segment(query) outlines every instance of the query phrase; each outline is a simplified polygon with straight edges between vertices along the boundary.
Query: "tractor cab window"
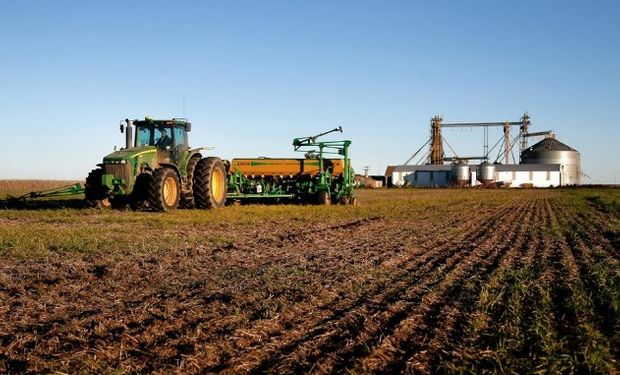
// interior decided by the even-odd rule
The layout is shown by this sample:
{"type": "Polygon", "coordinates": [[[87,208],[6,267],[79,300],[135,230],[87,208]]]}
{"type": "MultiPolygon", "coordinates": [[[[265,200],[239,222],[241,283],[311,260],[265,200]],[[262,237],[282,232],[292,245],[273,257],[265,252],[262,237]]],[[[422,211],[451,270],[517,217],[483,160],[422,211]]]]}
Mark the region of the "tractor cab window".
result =
{"type": "Polygon", "coordinates": [[[177,147],[182,147],[187,146],[188,142],[187,141],[187,133],[184,127],[178,127],[178,126],[174,128],[174,146],[177,147]]]}
{"type": "Polygon", "coordinates": [[[153,141],[152,142],[153,128],[151,127],[138,127],[136,133],[136,145],[137,147],[146,146],[152,145],[153,141]]]}
{"type": "Polygon", "coordinates": [[[164,149],[169,146],[173,146],[172,139],[172,129],[168,127],[138,126],[136,133],[136,147],[147,146],[156,146],[162,149],[164,149]]]}
{"type": "Polygon", "coordinates": [[[162,126],[158,128],[154,129],[154,145],[161,149],[166,149],[166,147],[170,147],[173,145],[172,138],[172,131],[170,127],[163,128],[162,126]]]}

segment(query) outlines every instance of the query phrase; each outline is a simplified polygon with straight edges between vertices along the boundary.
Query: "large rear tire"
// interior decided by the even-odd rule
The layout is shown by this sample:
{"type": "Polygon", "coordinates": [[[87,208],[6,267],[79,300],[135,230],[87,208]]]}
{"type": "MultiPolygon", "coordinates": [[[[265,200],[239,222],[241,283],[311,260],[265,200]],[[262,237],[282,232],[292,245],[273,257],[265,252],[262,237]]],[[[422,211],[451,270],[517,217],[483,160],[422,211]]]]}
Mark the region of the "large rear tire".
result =
{"type": "Polygon", "coordinates": [[[177,174],[173,169],[167,168],[160,168],[153,172],[149,187],[148,198],[149,207],[157,211],[168,211],[176,209],[179,203],[180,195],[181,193],[179,180],[177,174]]]}
{"type": "Polygon", "coordinates": [[[202,209],[209,209],[220,208],[224,206],[226,201],[227,185],[227,175],[224,163],[218,157],[207,157],[198,161],[194,170],[193,179],[193,190],[195,206],[202,209]]]}
{"type": "Polygon", "coordinates": [[[189,159],[186,168],[186,187],[189,192],[182,194],[180,202],[180,207],[190,209],[195,207],[193,182],[194,180],[194,173],[196,165],[201,158],[199,155],[195,155],[189,159]]]}
{"type": "Polygon", "coordinates": [[[101,184],[103,172],[102,168],[97,168],[90,172],[86,179],[85,186],[85,199],[94,207],[102,209],[107,209],[112,208],[112,203],[108,197],[108,189],[101,184]]]}

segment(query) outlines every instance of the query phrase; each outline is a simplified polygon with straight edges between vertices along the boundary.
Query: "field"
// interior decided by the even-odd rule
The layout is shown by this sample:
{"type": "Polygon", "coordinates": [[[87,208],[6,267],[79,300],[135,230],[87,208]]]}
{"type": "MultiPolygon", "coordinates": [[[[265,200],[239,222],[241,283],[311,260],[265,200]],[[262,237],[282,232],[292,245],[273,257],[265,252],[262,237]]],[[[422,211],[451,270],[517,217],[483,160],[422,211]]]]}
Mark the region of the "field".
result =
{"type": "MultiPolygon", "coordinates": [[[[30,205],[28,209],[0,211],[0,372],[123,373],[127,372],[318,373],[486,373],[612,373],[620,371],[620,190],[614,189],[500,190],[402,189],[358,191],[358,206],[233,206],[217,211],[179,211],[169,214],[98,210],[78,207],[80,202],[50,202],[30,205]]],[[[8,191],[28,190],[26,186],[12,186],[8,191]]]]}

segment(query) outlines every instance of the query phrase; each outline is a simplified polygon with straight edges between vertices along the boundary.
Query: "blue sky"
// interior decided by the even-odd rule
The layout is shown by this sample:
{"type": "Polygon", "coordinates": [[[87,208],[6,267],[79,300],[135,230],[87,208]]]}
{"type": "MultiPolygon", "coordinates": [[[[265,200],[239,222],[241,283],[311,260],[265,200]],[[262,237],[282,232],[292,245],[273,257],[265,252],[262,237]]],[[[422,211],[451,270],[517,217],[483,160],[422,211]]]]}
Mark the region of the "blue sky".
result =
{"type": "MultiPolygon", "coordinates": [[[[124,144],[118,129],[119,119],[151,116],[156,118],[187,117],[192,121],[191,146],[214,146],[213,154],[225,158],[263,156],[281,157],[300,156],[292,151],[291,138],[318,133],[342,123],[347,138],[352,140],[354,167],[361,172],[364,165],[371,165],[371,173],[383,173],[387,165],[402,163],[429,138],[429,118],[442,113],[446,122],[518,120],[525,110],[532,116],[532,130],[555,130],[558,139],[582,152],[582,169],[592,177],[591,183],[620,183],[620,72],[620,3],[616,1],[579,2],[565,1],[196,1],[3,1],[0,5],[0,105],[4,145],[0,154],[0,178],[81,179],[115,146],[124,144]]],[[[445,137],[460,154],[479,155],[482,150],[482,132],[478,130],[445,131],[445,137]]],[[[492,144],[501,136],[499,129],[490,133],[492,144]]]]}

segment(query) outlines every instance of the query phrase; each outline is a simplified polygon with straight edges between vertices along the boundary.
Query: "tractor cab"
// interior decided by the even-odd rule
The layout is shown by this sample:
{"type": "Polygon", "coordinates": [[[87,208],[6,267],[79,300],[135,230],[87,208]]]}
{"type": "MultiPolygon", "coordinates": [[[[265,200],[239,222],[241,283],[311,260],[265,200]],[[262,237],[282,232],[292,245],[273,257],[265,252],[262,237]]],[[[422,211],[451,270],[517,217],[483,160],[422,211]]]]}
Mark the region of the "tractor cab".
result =
{"type": "Polygon", "coordinates": [[[157,147],[158,156],[159,162],[178,164],[181,160],[182,156],[189,150],[188,137],[187,133],[191,128],[191,123],[185,119],[159,120],[154,120],[148,118],[140,121],[134,120],[132,124],[135,128],[135,138],[133,144],[129,144],[128,147],[138,147],[153,146],[157,147]]]}
{"type": "Polygon", "coordinates": [[[184,119],[176,119],[155,121],[148,118],[142,121],[133,121],[136,130],[135,139],[135,147],[151,146],[155,146],[163,150],[175,148],[189,149],[187,132],[191,130],[191,123],[184,119]]]}

